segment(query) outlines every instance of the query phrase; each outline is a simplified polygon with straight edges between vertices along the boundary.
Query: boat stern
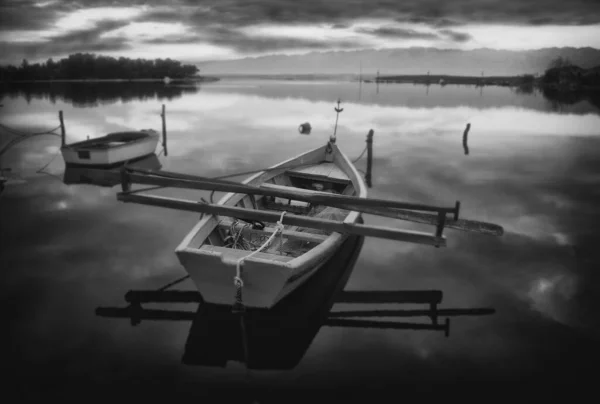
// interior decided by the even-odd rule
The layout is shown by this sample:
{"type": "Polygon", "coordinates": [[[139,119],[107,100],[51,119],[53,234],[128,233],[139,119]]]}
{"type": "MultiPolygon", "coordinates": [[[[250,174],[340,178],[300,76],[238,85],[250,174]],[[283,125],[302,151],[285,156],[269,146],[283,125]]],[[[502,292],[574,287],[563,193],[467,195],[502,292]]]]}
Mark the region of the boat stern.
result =
{"type": "MultiPolygon", "coordinates": [[[[236,296],[237,288],[234,282],[236,274],[236,260],[250,253],[250,251],[242,250],[233,250],[231,255],[226,252],[193,248],[176,249],[176,254],[180,262],[192,279],[205,302],[216,304],[234,305],[236,296]]],[[[292,271],[285,262],[274,262],[262,259],[257,259],[253,257],[244,261],[241,270],[241,278],[243,282],[242,291],[242,302],[244,306],[255,308],[270,308],[277,300],[278,295],[285,285],[292,271]]]]}

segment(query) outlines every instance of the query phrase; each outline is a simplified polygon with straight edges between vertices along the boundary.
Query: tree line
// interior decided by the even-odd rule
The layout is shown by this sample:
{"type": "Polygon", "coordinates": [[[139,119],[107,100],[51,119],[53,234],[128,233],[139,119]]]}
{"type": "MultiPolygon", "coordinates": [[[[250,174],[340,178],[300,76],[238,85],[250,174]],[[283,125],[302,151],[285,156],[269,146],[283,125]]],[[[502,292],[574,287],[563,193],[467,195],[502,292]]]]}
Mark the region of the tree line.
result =
{"type": "Polygon", "coordinates": [[[200,70],[194,65],[186,64],[170,59],[133,59],[121,57],[117,58],[86,53],[76,53],[55,62],[51,57],[46,62],[31,64],[24,58],[20,66],[9,65],[0,67],[0,77],[2,81],[35,80],[94,79],[162,79],[166,77],[173,79],[180,79],[195,76],[200,70]]]}
{"type": "Polygon", "coordinates": [[[548,67],[545,71],[541,79],[542,85],[557,87],[564,90],[574,90],[582,88],[600,90],[600,65],[589,69],[583,68],[572,63],[569,59],[560,57],[551,61],[548,67]]]}
{"type": "Polygon", "coordinates": [[[59,101],[71,104],[75,107],[93,107],[120,102],[124,103],[132,101],[164,100],[170,101],[181,97],[186,94],[193,94],[199,91],[200,87],[193,84],[182,86],[165,85],[161,82],[141,82],[137,81],[113,82],[102,82],[92,81],[88,82],[50,81],[42,82],[7,82],[0,86],[0,98],[6,97],[11,99],[22,98],[29,103],[33,100],[44,100],[54,104],[59,101]]]}

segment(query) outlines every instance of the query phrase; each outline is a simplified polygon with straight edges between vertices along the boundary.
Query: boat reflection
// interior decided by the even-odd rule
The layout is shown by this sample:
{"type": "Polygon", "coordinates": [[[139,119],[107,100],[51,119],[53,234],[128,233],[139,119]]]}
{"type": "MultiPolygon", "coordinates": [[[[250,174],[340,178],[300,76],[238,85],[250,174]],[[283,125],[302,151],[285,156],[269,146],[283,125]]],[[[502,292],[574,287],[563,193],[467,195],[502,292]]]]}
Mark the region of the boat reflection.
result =
{"type": "Polygon", "coordinates": [[[165,290],[186,278],[185,277],[156,291],[129,291],[125,297],[131,305],[121,308],[97,308],[96,315],[104,317],[129,318],[132,325],[139,325],[143,320],[192,321],[182,360],[183,364],[217,367],[225,367],[228,361],[237,361],[245,364],[248,369],[290,370],[299,364],[322,326],[443,331],[448,337],[450,323],[447,318],[442,323],[437,318],[461,315],[482,315],[495,313],[493,309],[440,309],[436,306],[442,301],[442,291],[347,291],[343,290],[353,270],[365,238],[353,236],[349,238],[332,258],[302,286],[271,309],[247,309],[243,314],[233,314],[230,306],[203,303],[201,295],[194,291],[165,290]],[[141,303],[198,303],[197,311],[151,309],[143,308],[141,303]],[[395,310],[381,309],[380,305],[388,303],[414,303],[427,304],[429,308],[422,310],[395,310]],[[376,310],[331,311],[335,303],[350,304],[376,304],[376,310]],[[397,318],[427,316],[430,321],[426,323],[371,320],[365,318],[390,317],[397,318]]]}
{"type": "MultiPolygon", "coordinates": [[[[63,182],[68,185],[83,184],[87,184],[106,187],[112,187],[121,183],[120,171],[124,164],[120,163],[115,165],[98,168],[99,167],[90,168],[89,166],[72,164],[66,164],[63,176],[63,182]]],[[[156,152],[134,160],[127,161],[127,166],[133,168],[151,170],[157,170],[163,168],[156,152]]]]}

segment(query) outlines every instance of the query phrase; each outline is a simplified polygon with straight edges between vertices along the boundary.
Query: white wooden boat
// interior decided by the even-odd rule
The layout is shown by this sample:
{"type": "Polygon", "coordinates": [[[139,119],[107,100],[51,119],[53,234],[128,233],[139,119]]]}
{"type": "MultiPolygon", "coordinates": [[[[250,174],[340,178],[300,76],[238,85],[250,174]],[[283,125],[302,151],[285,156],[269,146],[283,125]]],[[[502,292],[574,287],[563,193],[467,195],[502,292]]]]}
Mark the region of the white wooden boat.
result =
{"type": "MultiPolygon", "coordinates": [[[[282,233],[277,235],[269,246],[243,261],[243,303],[245,307],[269,308],[293,291],[313,275],[336,251],[349,235],[310,228],[286,225],[282,233]]],[[[276,223],[266,223],[262,230],[234,218],[215,215],[205,215],[175,250],[181,263],[189,274],[206,302],[230,305],[234,303],[236,288],[233,280],[236,275],[236,260],[247,256],[263,244],[275,230],[276,223]]],[[[339,194],[363,198],[367,198],[367,189],[363,180],[352,163],[334,143],[328,144],[305,153],[256,174],[247,179],[242,183],[269,189],[300,192],[304,194],[339,194]]],[[[261,195],[252,196],[240,193],[228,193],[216,204],[251,209],[281,212],[354,224],[359,220],[361,213],[337,208],[315,205],[293,200],[261,195]]]]}
{"type": "MultiPolygon", "coordinates": [[[[504,231],[500,226],[482,222],[459,219],[460,204],[458,200],[453,208],[380,199],[368,198],[365,182],[352,163],[337,146],[335,131],[327,144],[259,172],[240,183],[160,170],[148,170],[125,167],[114,178],[121,181],[122,192],[116,194],[119,201],[201,213],[202,217],[175,250],[177,256],[207,303],[232,305],[236,311],[246,308],[271,308],[309,279],[333,256],[347,238],[353,235],[374,237],[428,245],[438,247],[447,245],[443,231],[446,226],[467,231],[499,235],[504,231]],[[216,204],[141,193],[152,189],[132,191],[132,184],[227,192],[216,204]],[[436,226],[433,233],[361,224],[361,213],[372,214],[436,226]]],[[[372,144],[372,130],[367,137],[367,145],[372,144]]],[[[343,111],[338,102],[337,113],[343,111]]]]}
{"type": "Polygon", "coordinates": [[[118,132],[109,134],[105,136],[74,143],[61,147],[61,151],[66,165],[77,165],[103,167],[113,166],[118,164],[137,159],[153,154],[159,141],[159,133],[153,130],[142,130],[140,131],[118,132]]]}

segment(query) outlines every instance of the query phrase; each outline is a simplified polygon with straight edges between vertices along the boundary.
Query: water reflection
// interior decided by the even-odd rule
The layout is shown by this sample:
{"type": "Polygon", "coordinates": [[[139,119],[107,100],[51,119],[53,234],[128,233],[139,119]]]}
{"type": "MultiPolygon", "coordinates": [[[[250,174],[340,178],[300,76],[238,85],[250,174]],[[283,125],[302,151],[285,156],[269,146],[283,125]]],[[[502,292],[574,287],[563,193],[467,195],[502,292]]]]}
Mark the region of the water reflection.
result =
{"type": "MultiPolygon", "coordinates": [[[[494,314],[494,309],[438,309],[442,299],[441,291],[343,291],[353,270],[364,241],[362,237],[351,237],[321,269],[297,290],[269,310],[249,309],[242,315],[232,314],[231,307],[204,303],[199,293],[192,291],[167,291],[165,287],[155,291],[129,291],[125,298],[131,305],[125,308],[97,308],[96,314],[103,317],[129,318],[134,326],[146,320],[177,321],[192,321],[182,360],[185,365],[195,365],[225,367],[229,361],[242,362],[248,369],[275,370],[286,370],[295,368],[302,360],[319,330],[324,326],[331,327],[401,330],[420,330],[443,331],[448,337],[451,325],[447,316],[494,314]],[[198,303],[197,312],[149,308],[142,308],[141,303],[198,303]],[[357,310],[331,310],[335,303],[376,304],[376,308],[357,310]],[[404,304],[428,304],[429,309],[391,310],[381,306],[389,303],[404,304]],[[424,317],[430,318],[431,323],[387,321],[380,318],[424,317]],[[446,321],[438,321],[439,316],[446,316],[446,321]],[[378,320],[369,320],[365,318],[378,318],[378,320]]],[[[176,281],[167,286],[175,286],[176,281]]]]}
{"type": "Polygon", "coordinates": [[[179,85],[168,85],[161,82],[133,82],[125,81],[123,82],[56,82],[34,83],[3,83],[0,87],[0,97],[17,98],[24,98],[29,104],[33,100],[46,100],[54,104],[59,100],[71,104],[76,107],[92,107],[119,102],[124,103],[134,101],[148,101],[153,99],[170,101],[186,94],[192,94],[198,92],[200,87],[194,83],[179,85]]]}
{"type": "Polygon", "coordinates": [[[542,88],[542,93],[548,104],[553,111],[560,111],[567,110],[574,105],[580,104],[586,102],[592,105],[597,109],[600,110],[600,91],[596,90],[592,91],[586,90],[562,91],[548,87],[542,88]]]}
{"type": "MultiPolygon", "coordinates": [[[[66,165],[62,179],[64,183],[68,185],[83,184],[87,184],[106,187],[112,187],[118,185],[121,181],[119,176],[120,168],[124,165],[118,165],[109,169],[92,169],[80,166],[66,165]]],[[[163,167],[157,154],[153,154],[139,159],[131,160],[127,162],[127,167],[132,168],[151,170],[157,170],[163,167]]]]}
{"type": "MultiPolygon", "coordinates": [[[[207,83],[202,86],[214,93],[218,92],[255,95],[266,98],[307,100],[313,102],[332,102],[331,94],[336,94],[332,99],[340,98],[346,101],[364,105],[403,106],[414,108],[446,107],[459,105],[475,108],[508,107],[517,105],[531,110],[544,111],[548,110],[580,114],[600,111],[599,91],[558,92],[548,88],[540,90],[531,86],[511,87],[487,87],[484,94],[482,86],[454,85],[450,86],[409,84],[391,84],[383,86],[383,91],[379,90],[379,83],[366,83],[363,90],[363,83],[327,81],[285,82],[274,80],[268,80],[261,82],[245,79],[228,79],[213,83],[207,83]]],[[[66,102],[78,107],[92,107],[120,102],[147,101],[154,99],[171,101],[186,95],[190,95],[200,91],[200,85],[195,83],[175,84],[165,84],[161,82],[125,82],[59,82],[37,83],[3,83],[0,87],[0,97],[15,99],[23,97],[29,104],[34,100],[47,100],[54,104],[58,101],[66,102]]]]}
{"type": "MultiPolygon", "coordinates": [[[[331,104],[340,97],[346,100],[338,128],[338,146],[353,160],[365,149],[365,134],[374,129],[371,197],[446,205],[460,199],[463,217],[502,224],[506,234],[499,238],[448,231],[448,246],[445,250],[366,238],[345,289],[352,290],[444,290],[444,304],[453,307],[495,307],[498,313],[485,319],[465,318],[452,324],[451,339],[439,333],[322,326],[294,370],[257,376],[259,386],[280,386],[284,403],[291,390],[363,386],[397,391],[398,384],[426,386],[449,381],[460,387],[492,380],[533,382],[544,377],[545,385],[580,381],[598,357],[599,255],[600,116],[577,102],[572,112],[554,113],[543,97],[490,88],[480,97],[476,89],[432,85],[426,97],[424,88],[382,85],[378,96],[374,85],[364,84],[360,103],[351,101],[356,95],[356,84],[233,82],[211,84],[166,104],[170,156],[158,158],[165,170],[213,177],[264,168],[324,143],[334,131],[331,104]],[[461,143],[466,123],[472,123],[468,143],[477,145],[466,159],[461,143]],[[297,125],[308,120],[313,127],[311,136],[299,135],[297,125]]],[[[0,291],[10,304],[6,306],[11,342],[8,364],[17,376],[43,386],[50,392],[98,390],[98,379],[138,394],[131,381],[144,383],[144,391],[228,391],[246,385],[243,370],[179,366],[190,331],[189,323],[142,322],[138,328],[93,315],[98,305],[119,306],[127,289],[153,290],[185,274],[172,252],[198,219],[196,214],[120,204],[112,188],[65,184],[60,180],[34,173],[58,151],[58,139],[41,137],[31,142],[24,142],[2,156],[2,166],[27,180],[27,184],[6,185],[0,200],[0,267],[5,269],[0,291]]],[[[0,111],[2,123],[26,131],[56,127],[58,110],[64,110],[68,142],[117,131],[152,127],[160,132],[160,103],[154,99],[102,105],[96,108],[75,108],[67,102],[5,97],[0,111]]],[[[418,224],[365,215],[366,224],[421,230],[418,224]]],[[[210,194],[164,190],[164,195],[197,200],[210,194]]],[[[65,164],[58,157],[45,170],[63,178],[65,164]]],[[[340,307],[346,314],[357,309],[340,307]]],[[[181,285],[194,292],[192,283],[181,285]]],[[[364,159],[355,164],[364,170],[364,159]]]]}

